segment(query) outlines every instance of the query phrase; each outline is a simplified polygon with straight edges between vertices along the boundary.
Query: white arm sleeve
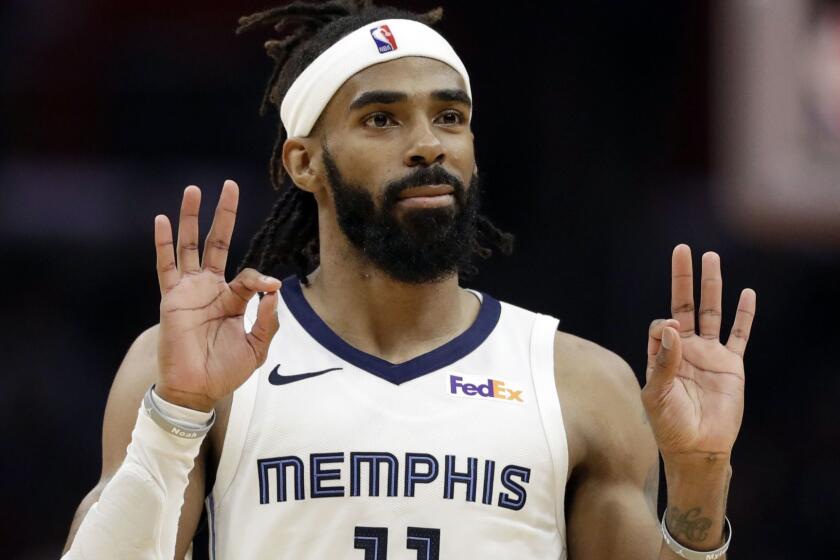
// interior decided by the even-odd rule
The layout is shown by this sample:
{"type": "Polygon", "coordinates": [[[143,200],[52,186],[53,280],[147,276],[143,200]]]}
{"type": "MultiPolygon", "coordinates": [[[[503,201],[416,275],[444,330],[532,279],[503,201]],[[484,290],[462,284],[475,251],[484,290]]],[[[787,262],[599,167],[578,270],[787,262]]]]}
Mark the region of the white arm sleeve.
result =
{"type": "Polygon", "coordinates": [[[181,438],[168,433],[156,424],[141,405],[126,456],[121,466],[103,490],[98,501],[87,512],[68,552],[63,556],[62,560],[93,560],[123,558],[143,560],[169,560],[174,557],[178,523],[190,472],[205,436],[192,439],[181,438]]]}

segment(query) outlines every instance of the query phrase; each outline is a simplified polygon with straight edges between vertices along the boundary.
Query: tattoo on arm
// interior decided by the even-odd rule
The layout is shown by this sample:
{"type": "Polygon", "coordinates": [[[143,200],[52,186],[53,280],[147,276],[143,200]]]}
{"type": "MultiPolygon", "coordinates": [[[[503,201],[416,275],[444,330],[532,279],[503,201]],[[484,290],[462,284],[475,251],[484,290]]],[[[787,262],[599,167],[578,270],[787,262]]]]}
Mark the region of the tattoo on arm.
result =
{"type": "Polygon", "coordinates": [[[712,524],[711,518],[705,517],[701,517],[701,508],[693,508],[687,511],[682,511],[675,507],[670,507],[668,511],[668,517],[666,521],[668,529],[672,536],[678,539],[681,535],[688,541],[702,541],[708,536],[708,532],[712,524]]]}

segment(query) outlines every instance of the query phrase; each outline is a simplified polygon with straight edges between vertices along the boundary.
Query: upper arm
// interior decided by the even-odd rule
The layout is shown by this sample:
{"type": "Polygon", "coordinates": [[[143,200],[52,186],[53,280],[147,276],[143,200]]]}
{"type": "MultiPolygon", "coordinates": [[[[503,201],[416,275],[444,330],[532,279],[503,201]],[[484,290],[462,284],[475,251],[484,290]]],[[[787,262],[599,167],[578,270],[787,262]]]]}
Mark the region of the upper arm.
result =
{"type": "Polygon", "coordinates": [[[649,559],[655,557],[661,545],[656,510],[659,474],[659,459],[658,450],[640,400],[640,388],[630,367],[618,356],[592,343],[559,332],[555,342],[555,373],[569,443],[570,473],[566,494],[567,542],[570,560],[605,558],[649,559]]]}
{"type": "MultiPolygon", "coordinates": [[[[144,395],[149,386],[157,381],[157,347],[158,325],[143,332],[130,347],[118,370],[111,387],[104,413],[102,443],[102,466],[99,482],[82,501],[72,524],[65,551],[69,548],[85,513],[98,499],[101,492],[119,468],[125,458],[137,418],[137,414],[144,395]]],[[[206,440],[189,476],[189,483],[185,493],[176,544],[176,558],[184,558],[200,519],[203,506],[206,444],[206,440]]]]}

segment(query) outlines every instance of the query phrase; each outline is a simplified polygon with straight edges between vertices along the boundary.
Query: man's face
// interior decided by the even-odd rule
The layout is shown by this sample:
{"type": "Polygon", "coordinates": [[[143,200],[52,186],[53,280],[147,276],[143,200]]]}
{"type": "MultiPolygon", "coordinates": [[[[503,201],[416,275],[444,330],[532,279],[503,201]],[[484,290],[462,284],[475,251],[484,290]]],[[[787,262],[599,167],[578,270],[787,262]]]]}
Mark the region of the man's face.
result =
{"type": "Polygon", "coordinates": [[[450,276],[469,263],[476,231],[476,220],[479,203],[478,177],[474,174],[469,188],[439,165],[420,168],[404,178],[389,183],[376,201],[368,188],[346,183],[326,145],[323,156],[336,211],[339,227],[352,244],[370,261],[394,279],[409,283],[422,283],[436,281],[450,276]],[[447,195],[453,202],[428,201],[425,196],[419,203],[406,198],[406,193],[417,192],[430,186],[445,186],[452,193],[447,195]],[[407,201],[413,206],[399,208],[407,201]]]}
{"type": "Polygon", "coordinates": [[[469,261],[474,241],[479,200],[472,134],[469,124],[470,105],[461,76],[443,63],[428,58],[406,57],[368,68],[347,81],[333,98],[322,116],[325,133],[322,137],[322,155],[329,194],[339,228],[360,253],[393,278],[408,283],[430,282],[450,276],[469,261]]]}

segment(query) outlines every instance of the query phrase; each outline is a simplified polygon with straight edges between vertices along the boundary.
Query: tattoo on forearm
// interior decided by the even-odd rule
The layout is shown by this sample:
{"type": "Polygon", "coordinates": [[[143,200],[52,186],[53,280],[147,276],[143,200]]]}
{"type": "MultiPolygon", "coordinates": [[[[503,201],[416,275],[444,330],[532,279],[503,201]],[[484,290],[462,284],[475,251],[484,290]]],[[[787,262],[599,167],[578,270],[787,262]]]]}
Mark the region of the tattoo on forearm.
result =
{"type": "Polygon", "coordinates": [[[670,506],[668,511],[667,526],[671,535],[678,539],[682,536],[688,541],[692,541],[696,542],[706,539],[709,530],[712,525],[712,520],[707,517],[701,517],[701,508],[693,508],[684,512],[675,507],[670,506]]]}

